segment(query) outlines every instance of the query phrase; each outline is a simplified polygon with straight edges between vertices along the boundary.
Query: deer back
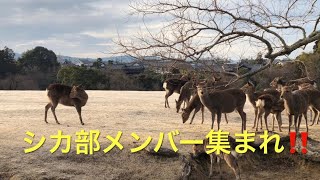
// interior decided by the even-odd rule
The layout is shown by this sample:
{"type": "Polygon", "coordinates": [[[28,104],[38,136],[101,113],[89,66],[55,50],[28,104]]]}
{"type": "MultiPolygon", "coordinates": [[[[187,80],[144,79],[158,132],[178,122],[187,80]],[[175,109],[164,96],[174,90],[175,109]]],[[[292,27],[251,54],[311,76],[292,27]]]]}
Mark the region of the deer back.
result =
{"type": "Polygon", "coordinates": [[[188,81],[179,79],[171,78],[173,79],[169,79],[165,80],[165,83],[167,83],[166,85],[166,89],[173,91],[177,93],[181,93],[180,92],[181,87],[188,81]]]}

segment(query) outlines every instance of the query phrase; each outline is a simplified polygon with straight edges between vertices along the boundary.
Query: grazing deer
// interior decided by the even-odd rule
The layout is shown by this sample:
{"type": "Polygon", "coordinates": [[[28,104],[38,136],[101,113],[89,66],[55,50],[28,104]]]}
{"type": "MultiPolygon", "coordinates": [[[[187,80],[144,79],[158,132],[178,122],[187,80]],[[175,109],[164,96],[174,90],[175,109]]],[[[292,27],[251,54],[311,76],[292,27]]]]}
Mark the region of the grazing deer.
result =
{"type": "Polygon", "coordinates": [[[240,89],[235,89],[217,90],[209,92],[205,85],[201,83],[197,86],[197,92],[200,98],[202,104],[208,108],[211,113],[212,117],[212,124],[211,129],[213,129],[214,121],[216,113],[217,115],[218,130],[220,127],[221,117],[222,113],[230,113],[234,111],[235,110],[237,110],[242,120],[242,132],[247,129],[246,128],[246,113],[243,111],[244,105],[246,101],[246,96],[244,92],[240,89]]]}
{"type": "Polygon", "coordinates": [[[292,92],[293,87],[287,86],[283,86],[281,89],[281,96],[284,100],[284,104],[289,120],[289,133],[292,123],[292,116],[294,116],[294,120],[295,130],[298,134],[301,121],[302,115],[304,115],[306,122],[306,127],[308,132],[307,117],[308,103],[308,99],[306,99],[306,97],[305,93],[300,90],[299,90],[292,92]]]}
{"type": "MultiPolygon", "coordinates": [[[[194,113],[191,119],[190,124],[192,124],[194,118],[197,112],[201,109],[202,113],[202,123],[200,124],[203,124],[204,120],[204,107],[201,102],[198,94],[194,94],[189,103],[188,103],[186,108],[182,109],[182,113],[181,115],[183,123],[184,123],[188,120],[191,113],[194,109],[194,113]]],[[[228,124],[228,120],[226,114],[224,114],[225,116],[226,123],[228,124]]]]}
{"type": "Polygon", "coordinates": [[[283,100],[279,100],[275,97],[272,95],[268,94],[264,94],[260,96],[259,96],[257,102],[256,100],[256,105],[258,109],[258,120],[256,123],[256,131],[258,131],[259,120],[262,121],[262,114],[265,113],[264,117],[265,121],[266,128],[269,132],[267,121],[267,119],[270,113],[274,114],[273,115],[272,131],[274,131],[274,122],[276,117],[278,124],[279,131],[282,132],[281,128],[282,122],[281,113],[284,109],[284,102],[283,100]]]}
{"type": "Polygon", "coordinates": [[[47,95],[48,97],[50,102],[45,106],[45,122],[48,123],[47,120],[47,112],[50,107],[54,117],[57,124],[60,124],[57,119],[55,112],[56,107],[59,103],[64,105],[67,106],[74,106],[76,109],[78,113],[81,124],[84,125],[81,114],[81,107],[85,105],[88,99],[88,95],[87,94],[82,87],[78,86],[74,86],[72,87],[60,84],[50,84],[47,89],[47,95]]]}
{"type": "Polygon", "coordinates": [[[202,125],[204,121],[204,107],[201,102],[198,94],[195,94],[191,99],[189,103],[188,103],[186,108],[184,109],[182,109],[182,120],[184,124],[187,120],[188,120],[191,113],[194,109],[194,113],[191,119],[190,124],[192,124],[194,118],[197,112],[201,109],[202,113],[202,125]]]}
{"type": "MultiPolygon", "coordinates": [[[[193,88],[192,90],[193,82],[191,81],[186,82],[183,86],[182,86],[180,90],[180,94],[178,100],[175,100],[176,104],[176,107],[177,113],[179,112],[182,102],[186,103],[188,104],[190,100],[191,96],[193,93],[192,94],[193,88]]],[[[185,105],[184,106],[185,108],[185,105]]]]}
{"type": "Polygon", "coordinates": [[[165,101],[165,108],[170,108],[168,100],[168,96],[169,97],[175,92],[179,94],[180,92],[181,87],[187,82],[186,80],[176,79],[173,78],[165,80],[163,84],[163,88],[166,90],[165,101]]]}
{"type": "MultiPolygon", "coordinates": [[[[237,154],[234,149],[235,149],[236,145],[235,139],[234,139],[229,136],[228,138],[231,148],[231,152],[232,153],[228,154],[221,152],[218,154],[213,153],[209,154],[210,156],[210,171],[209,176],[212,177],[213,175],[213,164],[216,159],[218,164],[219,170],[219,174],[221,180],[222,175],[221,168],[221,159],[225,161],[227,164],[233,171],[235,175],[237,180],[240,180],[240,170],[239,166],[237,162],[237,154]]],[[[203,142],[203,144],[193,145],[193,153],[195,157],[197,157],[201,154],[206,153],[207,149],[206,147],[209,143],[209,141],[208,139],[204,139],[203,142]]]]}
{"type": "MultiPolygon", "coordinates": [[[[274,89],[268,89],[264,91],[255,91],[255,86],[252,82],[248,82],[248,83],[244,85],[241,89],[243,90],[252,106],[254,109],[255,118],[254,120],[254,124],[252,128],[255,128],[256,126],[256,122],[257,122],[259,117],[258,116],[258,110],[259,110],[256,103],[258,99],[258,97],[264,94],[269,94],[273,96],[276,100],[279,100],[280,98],[280,92],[274,89]]],[[[262,120],[261,122],[261,129],[262,127],[262,120]]]]}

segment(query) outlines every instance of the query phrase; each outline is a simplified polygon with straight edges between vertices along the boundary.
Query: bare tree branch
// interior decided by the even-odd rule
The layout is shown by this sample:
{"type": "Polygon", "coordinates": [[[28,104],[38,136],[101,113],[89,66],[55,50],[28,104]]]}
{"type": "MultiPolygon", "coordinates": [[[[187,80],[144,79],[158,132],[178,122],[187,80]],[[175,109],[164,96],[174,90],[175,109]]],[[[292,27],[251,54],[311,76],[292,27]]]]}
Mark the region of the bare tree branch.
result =
{"type": "Polygon", "coordinates": [[[270,0],[221,1],[219,0],[201,0],[197,1],[189,0],[178,0],[174,1],[166,0],[152,0],[138,1],[131,5],[135,13],[144,17],[158,17],[163,18],[163,26],[159,29],[150,29],[145,22],[145,28],[147,33],[137,37],[124,40],[119,39],[117,43],[122,49],[119,53],[129,54],[136,57],[142,57],[148,55],[156,55],[166,59],[177,61],[182,61],[188,59],[198,62],[201,58],[211,56],[221,49],[232,48],[237,48],[236,44],[244,43],[256,48],[259,52],[263,52],[263,56],[270,60],[267,64],[258,69],[253,70],[241,75],[235,73],[222,71],[221,73],[225,73],[236,76],[232,82],[255,74],[262,71],[270,66],[276,58],[290,54],[294,51],[320,39],[320,31],[317,30],[320,19],[319,15],[320,9],[318,0],[290,0],[286,1],[270,0]],[[296,38],[289,37],[288,34],[294,34],[296,38]]]}

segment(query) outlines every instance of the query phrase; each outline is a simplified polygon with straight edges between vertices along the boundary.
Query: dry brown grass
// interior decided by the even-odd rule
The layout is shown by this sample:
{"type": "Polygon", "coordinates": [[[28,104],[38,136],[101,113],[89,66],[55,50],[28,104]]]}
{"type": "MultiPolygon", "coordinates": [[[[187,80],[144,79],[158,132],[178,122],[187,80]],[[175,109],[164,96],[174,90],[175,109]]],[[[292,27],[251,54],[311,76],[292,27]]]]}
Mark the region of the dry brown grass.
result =
{"type": "MultiPolygon", "coordinates": [[[[88,91],[89,100],[82,113],[85,126],[81,126],[75,108],[59,105],[56,112],[61,125],[56,125],[50,110],[48,114],[49,125],[44,123],[44,107],[47,102],[45,91],[0,91],[0,179],[122,179],[177,179],[180,175],[180,158],[169,158],[148,156],[143,152],[133,154],[129,152],[134,145],[135,140],[130,135],[133,131],[141,137],[141,142],[149,136],[153,137],[152,145],[156,143],[160,132],[167,133],[174,130],[180,130],[180,135],[174,137],[181,154],[187,154],[192,151],[190,146],[179,145],[179,139],[201,139],[210,131],[211,122],[209,113],[206,111],[204,124],[201,124],[201,114],[195,117],[194,124],[182,124],[181,116],[174,111],[174,98],[178,98],[176,94],[168,99],[172,109],[164,109],[164,92],[97,91],[88,91]],[[75,155],[75,133],[82,129],[87,131],[98,129],[101,133],[99,140],[101,144],[101,150],[93,155],[75,155]],[[56,142],[48,137],[55,134],[60,130],[65,134],[69,134],[73,136],[71,152],[65,155],[59,151],[53,154],[49,152],[56,142]],[[24,140],[26,131],[30,131],[36,134],[36,139],[43,135],[47,138],[44,146],[34,153],[24,154],[23,150],[29,146],[24,140]],[[122,130],[123,134],[120,141],[125,148],[121,151],[116,148],[105,155],[102,150],[111,143],[105,137],[109,135],[115,137],[118,131],[122,130]]],[[[241,167],[243,179],[270,179],[283,177],[282,179],[302,178],[306,179],[318,176],[320,171],[315,171],[312,165],[305,165],[303,169],[287,159],[276,158],[263,165],[256,162],[251,165],[246,162],[241,167]],[[251,169],[255,170],[254,174],[251,169]]],[[[240,132],[241,120],[237,113],[228,114],[229,124],[222,120],[221,126],[223,130],[230,131],[232,136],[235,132],[240,132]]],[[[253,122],[253,113],[250,105],[246,104],[245,111],[248,117],[247,129],[251,130],[253,122]]],[[[310,136],[315,139],[320,140],[319,124],[310,128],[310,136]]],[[[287,118],[283,116],[284,126],[282,136],[287,134],[287,118]]],[[[224,168],[225,177],[233,177],[229,169],[224,168]]],[[[171,148],[166,134],[163,146],[171,148]]],[[[300,126],[305,129],[304,123],[300,126]]]]}

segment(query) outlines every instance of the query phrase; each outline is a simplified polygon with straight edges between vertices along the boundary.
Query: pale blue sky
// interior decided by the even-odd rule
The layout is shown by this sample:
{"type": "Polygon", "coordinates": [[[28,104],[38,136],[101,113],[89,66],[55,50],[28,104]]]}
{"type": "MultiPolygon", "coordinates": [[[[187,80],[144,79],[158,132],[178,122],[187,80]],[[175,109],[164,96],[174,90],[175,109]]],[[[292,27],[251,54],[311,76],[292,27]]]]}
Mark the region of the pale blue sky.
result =
{"type": "Polygon", "coordinates": [[[129,10],[129,0],[122,0],[120,1],[112,0],[24,0],[0,0],[0,47],[7,46],[17,52],[21,53],[38,45],[47,47],[59,54],[82,57],[95,57],[106,56],[101,52],[108,52],[113,44],[112,39],[118,37],[117,32],[128,35],[139,27],[133,17],[128,16],[129,10]]]}

